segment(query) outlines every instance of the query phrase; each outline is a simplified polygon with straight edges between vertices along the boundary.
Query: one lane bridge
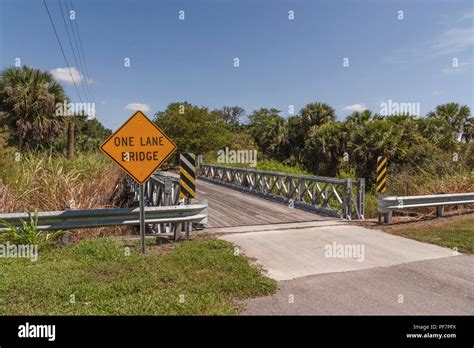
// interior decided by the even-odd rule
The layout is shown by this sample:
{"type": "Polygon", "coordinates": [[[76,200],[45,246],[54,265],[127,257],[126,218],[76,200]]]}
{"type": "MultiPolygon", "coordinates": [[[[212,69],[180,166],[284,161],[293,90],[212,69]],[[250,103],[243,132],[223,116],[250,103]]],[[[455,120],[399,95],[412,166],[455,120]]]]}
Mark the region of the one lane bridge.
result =
{"type": "Polygon", "coordinates": [[[254,225],[271,224],[331,220],[335,219],[299,209],[291,208],[286,205],[258,197],[229,188],[202,180],[197,180],[197,187],[198,201],[206,200],[208,204],[208,221],[206,228],[228,227],[254,225]]]}

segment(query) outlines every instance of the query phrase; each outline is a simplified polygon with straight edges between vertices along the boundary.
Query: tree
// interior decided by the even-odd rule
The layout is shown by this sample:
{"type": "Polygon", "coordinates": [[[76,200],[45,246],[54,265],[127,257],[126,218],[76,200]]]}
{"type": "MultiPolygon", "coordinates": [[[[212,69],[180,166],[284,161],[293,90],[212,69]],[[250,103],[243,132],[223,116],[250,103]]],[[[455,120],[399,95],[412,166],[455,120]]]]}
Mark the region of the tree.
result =
{"type": "Polygon", "coordinates": [[[197,154],[204,154],[212,151],[216,151],[226,145],[229,138],[230,132],[224,123],[219,117],[218,113],[213,112],[209,112],[208,108],[195,106],[187,102],[176,102],[168,105],[167,110],[156,112],[154,122],[178,145],[178,152],[191,152],[197,154]]]}
{"type": "MultiPolygon", "coordinates": [[[[112,134],[111,130],[104,127],[101,122],[96,119],[88,119],[87,116],[75,115],[69,118],[74,119],[74,135],[76,151],[85,151],[92,152],[97,151],[105,139],[112,134]]],[[[65,134],[54,143],[56,149],[63,152],[64,148],[69,149],[68,142],[69,138],[68,134],[65,134]]]]}
{"type": "Polygon", "coordinates": [[[51,74],[37,69],[24,66],[21,68],[7,68],[2,72],[2,76],[0,80],[0,111],[3,115],[2,120],[9,128],[18,143],[19,147],[28,146],[50,144],[63,132],[64,126],[63,118],[55,115],[56,110],[55,106],[59,103],[63,103],[66,98],[62,87],[53,78],[51,74]]]}
{"type": "Polygon", "coordinates": [[[288,142],[287,151],[289,151],[290,162],[299,162],[303,161],[304,154],[303,154],[306,142],[315,133],[317,128],[325,124],[333,123],[336,119],[335,110],[325,103],[316,102],[318,103],[310,103],[301,109],[298,115],[290,117],[287,122],[288,134],[288,142]]]}
{"type": "Polygon", "coordinates": [[[352,126],[360,127],[362,126],[373,119],[372,111],[368,110],[363,110],[365,111],[358,111],[354,112],[346,117],[346,122],[350,124],[352,126]]]}
{"type": "Polygon", "coordinates": [[[343,157],[344,147],[344,137],[343,124],[339,123],[327,123],[317,127],[312,127],[305,142],[305,146],[303,151],[304,155],[304,165],[314,173],[320,175],[335,176],[338,171],[338,166],[343,157]]]}
{"type": "Polygon", "coordinates": [[[274,108],[269,109],[265,108],[258,109],[260,110],[255,110],[249,117],[248,130],[259,147],[262,152],[263,153],[270,156],[274,155],[278,155],[279,149],[285,142],[287,138],[287,133],[285,123],[285,119],[279,115],[280,111],[274,108]]]}
{"type": "Polygon", "coordinates": [[[464,126],[463,139],[466,143],[470,143],[470,142],[474,141],[474,117],[470,117],[467,121],[464,126]]]}
{"type": "Polygon", "coordinates": [[[74,158],[74,144],[75,136],[74,132],[75,124],[72,120],[68,122],[67,131],[68,152],[68,158],[69,160],[73,160],[74,158]]]}
{"type": "Polygon", "coordinates": [[[334,122],[336,119],[335,110],[327,104],[318,102],[308,104],[300,110],[301,121],[301,125],[307,130],[314,126],[320,126],[324,124],[334,122]]]}
{"type": "Polygon", "coordinates": [[[453,129],[445,118],[431,117],[426,118],[421,118],[417,120],[418,128],[423,136],[432,144],[440,149],[445,150],[455,150],[457,140],[456,131],[453,129]]]}
{"type": "Polygon", "coordinates": [[[236,129],[240,126],[241,120],[245,114],[245,109],[242,108],[238,106],[225,106],[221,109],[215,111],[219,113],[220,118],[225,124],[230,126],[232,129],[236,129]]]}
{"type": "Polygon", "coordinates": [[[428,113],[427,116],[428,118],[445,120],[444,121],[457,133],[459,140],[462,136],[464,131],[464,126],[468,121],[470,117],[470,110],[467,105],[461,106],[457,103],[448,103],[446,104],[438,105],[434,111],[428,113]]]}

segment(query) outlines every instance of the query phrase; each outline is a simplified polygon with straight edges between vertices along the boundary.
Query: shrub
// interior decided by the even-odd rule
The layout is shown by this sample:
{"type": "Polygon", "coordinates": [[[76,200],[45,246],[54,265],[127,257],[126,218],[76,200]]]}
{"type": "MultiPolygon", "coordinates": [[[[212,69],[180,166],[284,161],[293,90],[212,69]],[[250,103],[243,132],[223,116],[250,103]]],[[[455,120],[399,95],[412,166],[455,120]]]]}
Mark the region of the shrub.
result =
{"type": "Polygon", "coordinates": [[[0,238],[17,245],[37,245],[41,247],[55,243],[64,233],[63,231],[57,231],[51,232],[38,230],[37,226],[38,224],[38,215],[36,211],[34,214],[30,214],[29,221],[20,220],[21,222],[21,227],[18,227],[8,222],[0,220],[0,226],[8,227],[8,231],[0,232],[0,238]]]}

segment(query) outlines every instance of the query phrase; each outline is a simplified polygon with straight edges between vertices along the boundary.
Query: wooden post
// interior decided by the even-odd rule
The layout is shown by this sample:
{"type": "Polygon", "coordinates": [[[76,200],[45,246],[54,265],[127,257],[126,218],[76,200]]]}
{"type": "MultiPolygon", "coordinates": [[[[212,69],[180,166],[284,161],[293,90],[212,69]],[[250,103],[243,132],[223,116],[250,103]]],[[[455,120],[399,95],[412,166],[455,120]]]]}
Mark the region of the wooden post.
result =
{"type": "Polygon", "coordinates": [[[68,124],[68,133],[67,137],[68,149],[68,159],[72,161],[74,158],[74,131],[75,125],[73,121],[70,121],[68,124]]]}

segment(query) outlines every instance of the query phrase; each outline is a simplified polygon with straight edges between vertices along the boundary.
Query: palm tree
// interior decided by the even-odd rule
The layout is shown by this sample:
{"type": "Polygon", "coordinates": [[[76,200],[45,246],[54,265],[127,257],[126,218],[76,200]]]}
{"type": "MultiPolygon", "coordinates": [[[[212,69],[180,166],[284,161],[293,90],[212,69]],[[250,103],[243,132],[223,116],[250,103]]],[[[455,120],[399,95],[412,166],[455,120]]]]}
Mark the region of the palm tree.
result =
{"type": "Polygon", "coordinates": [[[446,104],[438,105],[434,111],[428,113],[427,116],[429,118],[441,119],[447,122],[453,129],[458,134],[458,138],[462,138],[463,133],[465,125],[468,121],[470,117],[470,110],[467,105],[461,106],[457,103],[448,103],[446,104]]]}
{"type": "Polygon", "coordinates": [[[51,144],[62,132],[64,127],[64,123],[63,118],[55,115],[56,107],[57,103],[62,103],[66,99],[63,88],[55,81],[51,74],[37,69],[24,66],[20,68],[11,67],[4,70],[0,80],[0,111],[3,115],[2,119],[8,126],[17,139],[20,149],[24,146],[41,145],[45,143],[51,144]]]}
{"type": "Polygon", "coordinates": [[[265,108],[260,108],[259,110],[255,110],[249,117],[249,130],[255,141],[263,153],[270,155],[275,152],[282,145],[286,138],[285,119],[279,115],[279,110],[273,108],[269,109],[265,108]]]}
{"type": "Polygon", "coordinates": [[[303,151],[305,165],[319,175],[326,175],[333,176],[337,174],[338,166],[339,163],[344,151],[344,138],[343,125],[340,123],[327,123],[317,127],[312,127],[308,133],[303,151]]]}
{"type": "Polygon", "coordinates": [[[346,121],[352,125],[358,126],[359,127],[372,120],[373,118],[372,112],[369,110],[365,110],[360,112],[358,111],[354,112],[348,116],[347,115],[346,121]]]}
{"type": "Polygon", "coordinates": [[[302,125],[307,132],[313,126],[320,126],[324,124],[334,122],[336,119],[335,110],[327,104],[317,102],[319,103],[313,103],[307,104],[304,108],[300,110],[302,125]]]}
{"type": "Polygon", "coordinates": [[[463,139],[466,143],[469,143],[473,141],[474,139],[474,117],[470,117],[467,121],[464,126],[464,130],[463,139]]]}

